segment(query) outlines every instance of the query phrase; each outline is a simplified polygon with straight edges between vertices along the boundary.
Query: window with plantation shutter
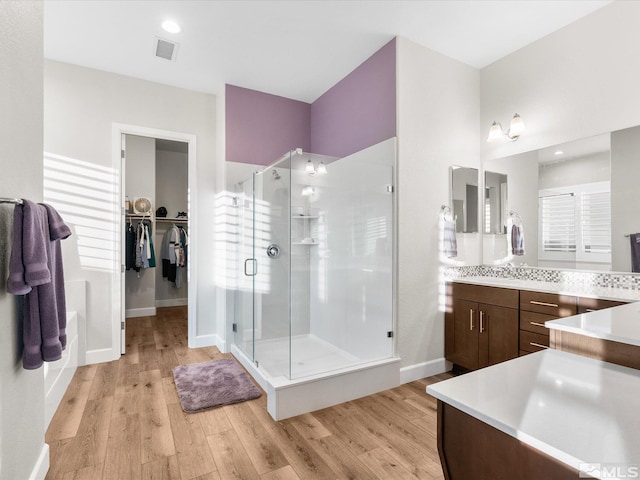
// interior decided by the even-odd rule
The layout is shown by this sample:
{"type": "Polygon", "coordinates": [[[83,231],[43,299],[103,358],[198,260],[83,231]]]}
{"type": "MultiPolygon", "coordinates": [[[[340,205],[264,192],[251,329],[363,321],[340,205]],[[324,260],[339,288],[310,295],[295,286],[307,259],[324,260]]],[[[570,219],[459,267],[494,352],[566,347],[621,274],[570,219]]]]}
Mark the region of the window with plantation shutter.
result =
{"type": "Polygon", "coordinates": [[[548,252],[576,252],[575,205],[575,197],[573,193],[541,196],[539,210],[541,225],[541,230],[543,251],[548,252]]]}
{"type": "Polygon", "coordinates": [[[610,185],[608,181],[539,191],[539,259],[544,260],[553,260],[592,263],[611,263],[610,185]]]}
{"type": "Polygon", "coordinates": [[[610,192],[584,192],[581,196],[581,217],[582,241],[585,253],[611,253],[611,245],[610,196],[610,192]]]}

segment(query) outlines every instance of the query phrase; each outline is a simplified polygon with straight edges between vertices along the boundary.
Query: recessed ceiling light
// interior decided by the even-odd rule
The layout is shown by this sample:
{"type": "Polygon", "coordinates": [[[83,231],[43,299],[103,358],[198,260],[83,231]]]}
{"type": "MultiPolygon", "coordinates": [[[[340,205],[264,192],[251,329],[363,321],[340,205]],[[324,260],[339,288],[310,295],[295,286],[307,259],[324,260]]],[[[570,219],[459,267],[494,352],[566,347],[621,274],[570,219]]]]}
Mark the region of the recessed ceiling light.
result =
{"type": "Polygon", "coordinates": [[[562,155],[564,152],[562,150],[558,150],[553,153],[556,155],[562,155]]]}
{"type": "Polygon", "coordinates": [[[162,23],[162,28],[169,33],[175,34],[180,33],[181,29],[179,25],[175,22],[171,20],[167,20],[162,23]]]}

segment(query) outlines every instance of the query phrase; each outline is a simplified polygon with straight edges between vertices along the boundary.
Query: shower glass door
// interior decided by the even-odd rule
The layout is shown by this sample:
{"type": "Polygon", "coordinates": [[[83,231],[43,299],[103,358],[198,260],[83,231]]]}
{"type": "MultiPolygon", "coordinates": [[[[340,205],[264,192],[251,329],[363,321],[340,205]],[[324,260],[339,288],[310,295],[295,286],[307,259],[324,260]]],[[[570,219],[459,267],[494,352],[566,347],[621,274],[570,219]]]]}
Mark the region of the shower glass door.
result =
{"type": "Polygon", "coordinates": [[[241,184],[238,208],[239,254],[239,279],[235,307],[235,342],[254,363],[270,377],[290,376],[290,267],[290,226],[291,222],[290,185],[291,178],[290,155],[288,154],[273,165],[253,174],[251,178],[241,184]]]}
{"type": "Polygon", "coordinates": [[[291,177],[291,157],[288,153],[278,161],[255,175],[254,194],[254,256],[257,266],[257,272],[254,278],[254,359],[265,373],[271,377],[290,376],[290,333],[291,247],[290,243],[291,211],[290,189],[291,177]]]}
{"type": "Polygon", "coordinates": [[[255,359],[254,343],[255,301],[254,297],[256,264],[255,257],[255,232],[254,228],[255,216],[255,173],[250,178],[239,184],[236,190],[235,205],[237,213],[238,257],[238,268],[234,323],[233,327],[234,333],[234,342],[253,362],[255,359]]]}

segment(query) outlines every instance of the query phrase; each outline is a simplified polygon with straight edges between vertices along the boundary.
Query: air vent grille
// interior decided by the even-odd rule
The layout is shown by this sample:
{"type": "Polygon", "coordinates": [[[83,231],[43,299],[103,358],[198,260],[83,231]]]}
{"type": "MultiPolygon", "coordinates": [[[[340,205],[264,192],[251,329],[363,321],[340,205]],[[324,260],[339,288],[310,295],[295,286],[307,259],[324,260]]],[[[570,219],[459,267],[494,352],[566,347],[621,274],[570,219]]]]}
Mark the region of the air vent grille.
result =
{"type": "Polygon", "coordinates": [[[174,61],[176,57],[178,46],[178,44],[156,37],[155,55],[160,58],[166,59],[167,60],[174,61]]]}

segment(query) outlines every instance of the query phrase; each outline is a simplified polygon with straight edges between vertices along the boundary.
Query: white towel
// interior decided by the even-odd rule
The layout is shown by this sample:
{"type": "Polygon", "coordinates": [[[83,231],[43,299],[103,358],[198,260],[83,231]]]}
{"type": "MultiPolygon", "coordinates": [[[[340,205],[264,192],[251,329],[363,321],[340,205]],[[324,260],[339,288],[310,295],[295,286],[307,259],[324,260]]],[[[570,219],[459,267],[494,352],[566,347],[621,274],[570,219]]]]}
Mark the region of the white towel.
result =
{"type": "Polygon", "coordinates": [[[443,221],[443,252],[445,256],[449,258],[457,256],[457,247],[456,230],[456,226],[455,222],[444,218],[443,221]]]}

